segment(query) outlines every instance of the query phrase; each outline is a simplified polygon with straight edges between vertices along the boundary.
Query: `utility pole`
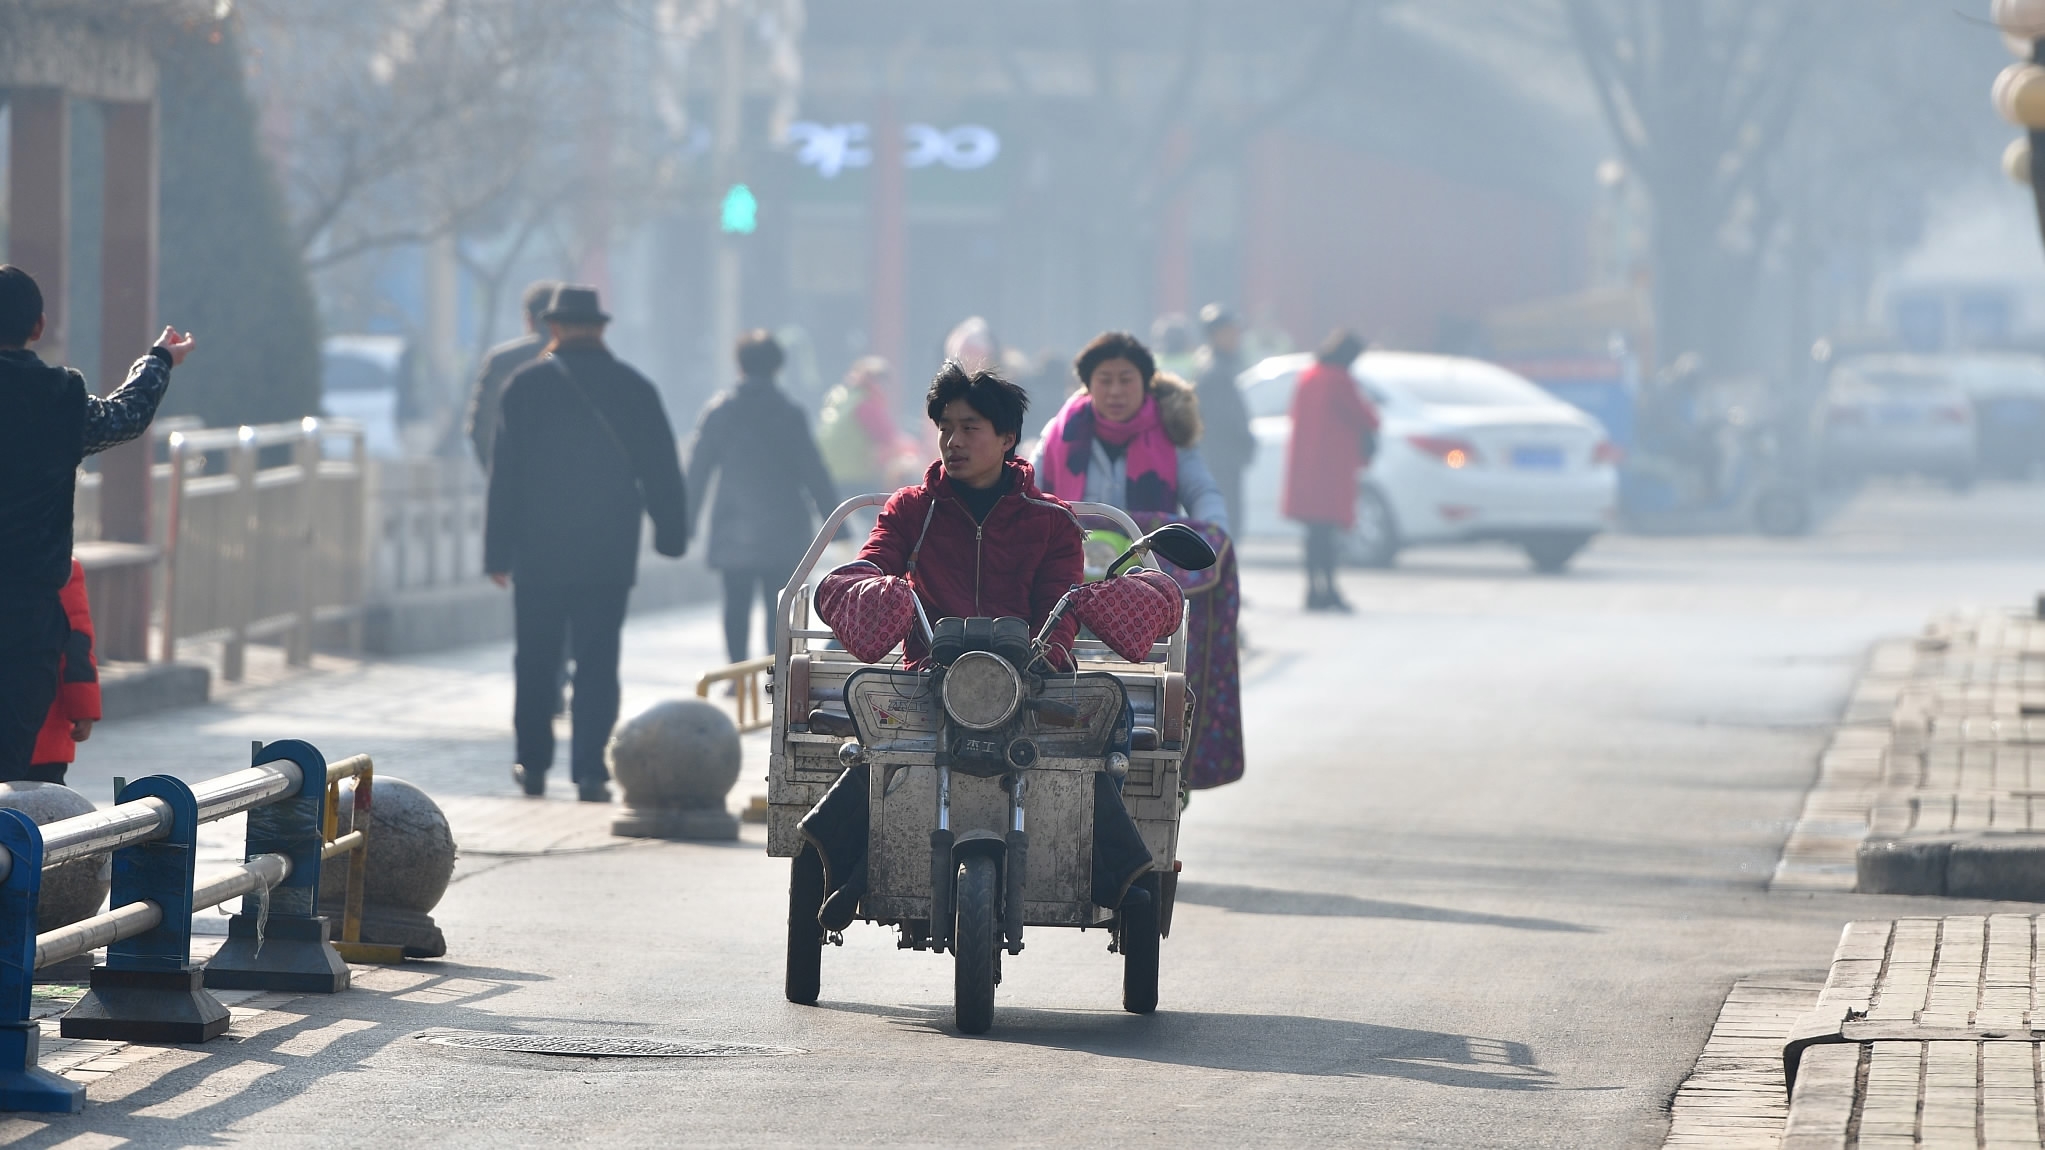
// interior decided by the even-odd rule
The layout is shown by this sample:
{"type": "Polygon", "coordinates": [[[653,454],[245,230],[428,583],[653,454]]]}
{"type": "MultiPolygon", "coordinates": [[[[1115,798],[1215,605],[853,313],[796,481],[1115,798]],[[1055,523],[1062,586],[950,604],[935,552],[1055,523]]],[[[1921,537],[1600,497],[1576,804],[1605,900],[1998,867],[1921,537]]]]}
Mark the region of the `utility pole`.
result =
{"type": "Polygon", "coordinates": [[[710,380],[712,388],[730,371],[728,357],[739,332],[742,285],[741,250],[742,236],[726,230],[723,219],[724,198],[739,179],[739,154],[743,116],[744,0],[723,0],[718,24],[720,61],[714,120],[713,167],[717,199],[710,218],[711,274],[710,380]]]}

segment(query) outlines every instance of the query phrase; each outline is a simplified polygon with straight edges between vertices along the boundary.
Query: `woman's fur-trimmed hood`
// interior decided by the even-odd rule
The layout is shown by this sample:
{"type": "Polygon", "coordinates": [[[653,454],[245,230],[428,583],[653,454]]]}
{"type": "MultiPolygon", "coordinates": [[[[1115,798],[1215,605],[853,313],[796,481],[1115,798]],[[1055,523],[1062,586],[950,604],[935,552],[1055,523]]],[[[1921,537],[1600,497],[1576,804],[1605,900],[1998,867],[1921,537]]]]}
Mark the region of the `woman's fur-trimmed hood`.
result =
{"type": "Polygon", "coordinates": [[[1203,430],[1195,387],[1170,371],[1158,370],[1152,380],[1152,393],[1157,402],[1162,425],[1168,437],[1177,448],[1195,447],[1202,437],[1203,430]]]}

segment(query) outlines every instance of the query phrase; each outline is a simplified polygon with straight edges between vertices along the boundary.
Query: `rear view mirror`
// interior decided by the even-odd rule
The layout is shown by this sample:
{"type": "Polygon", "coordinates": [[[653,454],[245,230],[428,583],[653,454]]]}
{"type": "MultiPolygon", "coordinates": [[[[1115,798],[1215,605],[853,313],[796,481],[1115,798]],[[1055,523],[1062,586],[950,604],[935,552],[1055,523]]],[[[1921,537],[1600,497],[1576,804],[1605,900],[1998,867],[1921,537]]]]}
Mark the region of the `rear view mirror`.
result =
{"type": "Polygon", "coordinates": [[[1164,525],[1144,538],[1144,542],[1152,552],[1184,570],[1195,571],[1208,569],[1218,561],[1215,551],[1201,535],[1186,525],[1173,523],[1164,525]]]}
{"type": "Polygon", "coordinates": [[[1119,574],[1126,565],[1138,556],[1148,553],[1156,554],[1183,570],[1196,571],[1212,567],[1217,561],[1217,554],[1201,535],[1183,524],[1171,523],[1163,526],[1138,540],[1105,570],[1108,577],[1119,574]]]}

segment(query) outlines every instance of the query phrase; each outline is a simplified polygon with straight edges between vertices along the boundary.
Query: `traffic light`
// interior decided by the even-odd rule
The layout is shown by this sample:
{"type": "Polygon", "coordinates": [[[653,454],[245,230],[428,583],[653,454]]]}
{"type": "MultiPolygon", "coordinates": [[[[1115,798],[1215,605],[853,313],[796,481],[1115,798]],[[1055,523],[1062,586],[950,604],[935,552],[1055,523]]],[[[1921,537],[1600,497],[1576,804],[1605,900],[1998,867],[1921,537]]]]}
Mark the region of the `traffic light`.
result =
{"type": "Polygon", "coordinates": [[[757,225],[758,201],[751,189],[744,182],[733,185],[724,196],[721,207],[721,230],[726,234],[749,235],[755,232],[757,225]]]}
{"type": "Polygon", "coordinates": [[[1992,14],[2008,48],[2020,59],[1997,76],[1990,95],[1994,106],[2005,119],[2026,131],[2006,148],[2002,158],[2003,168],[2015,181],[2031,185],[2041,227],[2041,234],[2045,234],[2045,178],[2040,178],[2041,161],[2045,161],[2045,64],[2045,0],[1992,0],[1992,14]]]}

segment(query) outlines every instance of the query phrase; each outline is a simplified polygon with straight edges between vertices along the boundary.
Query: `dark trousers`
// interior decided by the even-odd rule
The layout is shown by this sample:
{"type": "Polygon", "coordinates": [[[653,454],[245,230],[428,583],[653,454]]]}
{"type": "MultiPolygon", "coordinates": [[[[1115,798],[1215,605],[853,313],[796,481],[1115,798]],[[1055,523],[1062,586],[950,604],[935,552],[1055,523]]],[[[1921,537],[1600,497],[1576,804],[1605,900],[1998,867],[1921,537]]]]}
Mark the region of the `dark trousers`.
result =
{"type": "Polygon", "coordinates": [[[1331,524],[1306,522],[1305,565],[1310,591],[1317,593],[1335,590],[1339,557],[1338,528],[1331,524]]]}
{"type": "Polygon", "coordinates": [[[576,666],[572,704],[571,776],[578,785],[600,784],[609,778],[603,754],[620,710],[619,662],[621,633],[630,587],[619,585],[571,586],[534,586],[514,582],[516,692],[514,710],[518,762],[530,772],[549,769],[556,751],[552,722],[559,702],[565,640],[576,666]]]}
{"type": "Polygon", "coordinates": [[[0,602],[0,782],[30,780],[35,743],[57,695],[63,647],[70,628],[56,592],[18,596],[13,603],[0,602]]]}
{"type": "Polygon", "coordinates": [[[722,571],[724,590],[724,628],[730,662],[737,663],[746,660],[751,627],[752,605],[756,594],[766,609],[765,647],[771,652],[773,640],[774,616],[777,597],[791,573],[784,570],[734,569],[722,571]]]}

